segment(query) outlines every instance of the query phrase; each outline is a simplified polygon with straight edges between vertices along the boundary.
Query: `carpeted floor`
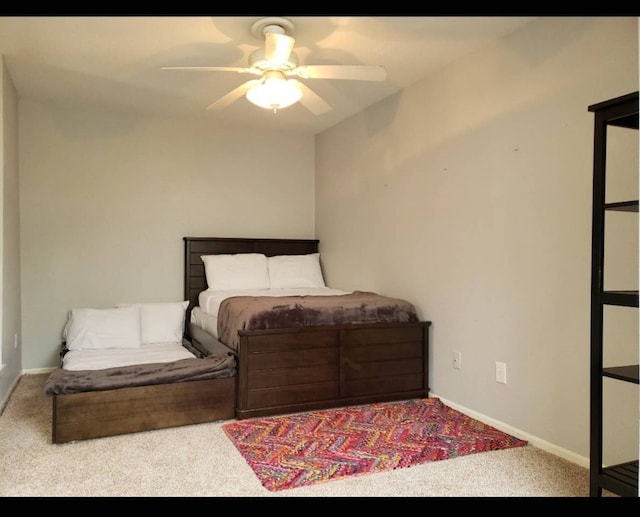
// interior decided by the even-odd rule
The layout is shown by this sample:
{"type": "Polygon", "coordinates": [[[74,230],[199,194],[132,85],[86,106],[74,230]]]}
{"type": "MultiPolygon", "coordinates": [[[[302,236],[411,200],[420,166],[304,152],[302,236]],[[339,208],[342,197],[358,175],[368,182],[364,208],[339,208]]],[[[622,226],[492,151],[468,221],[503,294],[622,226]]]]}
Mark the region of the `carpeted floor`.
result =
{"type": "Polygon", "coordinates": [[[23,375],[0,417],[0,497],[109,497],[113,496],[180,497],[343,497],[531,497],[584,498],[588,497],[588,470],[530,445],[475,454],[367,475],[349,477],[329,482],[274,492],[265,488],[222,429],[224,422],[204,424],[56,445],[51,443],[51,399],[42,393],[47,374],[23,375]]]}

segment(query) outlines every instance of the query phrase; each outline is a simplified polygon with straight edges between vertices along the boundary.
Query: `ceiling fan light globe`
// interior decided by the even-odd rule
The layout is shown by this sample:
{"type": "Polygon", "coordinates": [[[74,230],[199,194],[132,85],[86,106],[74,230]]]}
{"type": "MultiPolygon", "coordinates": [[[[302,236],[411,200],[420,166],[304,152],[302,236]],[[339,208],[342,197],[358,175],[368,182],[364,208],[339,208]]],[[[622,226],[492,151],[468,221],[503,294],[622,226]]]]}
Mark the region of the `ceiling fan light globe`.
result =
{"type": "Polygon", "coordinates": [[[302,96],[302,92],[297,81],[277,78],[267,78],[260,84],[252,88],[245,94],[247,99],[254,104],[260,107],[274,111],[288,107],[298,102],[302,96]]]}

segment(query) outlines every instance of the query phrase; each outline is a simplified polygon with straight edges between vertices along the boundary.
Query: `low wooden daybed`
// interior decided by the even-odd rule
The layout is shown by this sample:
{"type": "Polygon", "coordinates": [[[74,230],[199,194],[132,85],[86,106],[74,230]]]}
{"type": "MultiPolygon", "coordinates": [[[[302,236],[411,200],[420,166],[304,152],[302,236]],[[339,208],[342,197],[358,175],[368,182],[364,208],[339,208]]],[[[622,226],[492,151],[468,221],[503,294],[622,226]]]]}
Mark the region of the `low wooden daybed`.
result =
{"type": "Polygon", "coordinates": [[[52,396],[52,443],[61,443],[229,419],[235,416],[235,384],[236,366],[235,357],[224,347],[213,346],[206,355],[196,351],[185,341],[184,345],[195,352],[197,358],[165,363],[154,363],[91,371],[69,371],[59,368],[50,373],[45,386],[45,394],[52,396]]]}
{"type": "MultiPolygon", "coordinates": [[[[238,367],[235,415],[237,419],[358,404],[427,397],[429,392],[428,375],[429,333],[430,321],[363,323],[238,330],[238,344],[230,346],[237,355],[238,367]]],[[[186,337],[197,347],[215,346],[220,340],[191,322],[190,313],[199,304],[199,294],[208,288],[202,256],[216,254],[260,253],[268,256],[313,254],[318,252],[318,240],[185,237],[185,300],[189,300],[186,337]]]]}

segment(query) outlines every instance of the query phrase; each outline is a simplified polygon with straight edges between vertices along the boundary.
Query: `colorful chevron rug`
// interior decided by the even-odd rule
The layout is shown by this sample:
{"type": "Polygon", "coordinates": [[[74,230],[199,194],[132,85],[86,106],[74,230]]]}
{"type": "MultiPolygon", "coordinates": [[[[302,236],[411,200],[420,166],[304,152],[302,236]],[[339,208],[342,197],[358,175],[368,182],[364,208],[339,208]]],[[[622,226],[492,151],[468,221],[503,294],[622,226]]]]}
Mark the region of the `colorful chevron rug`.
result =
{"type": "Polygon", "coordinates": [[[481,452],[524,446],[527,442],[500,431],[447,406],[436,397],[388,403],[380,403],[272,417],[241,420],[224,424],[222,428],[265,487],[271,491],[289,489],[352,476],[386,471],[481,452]]]}

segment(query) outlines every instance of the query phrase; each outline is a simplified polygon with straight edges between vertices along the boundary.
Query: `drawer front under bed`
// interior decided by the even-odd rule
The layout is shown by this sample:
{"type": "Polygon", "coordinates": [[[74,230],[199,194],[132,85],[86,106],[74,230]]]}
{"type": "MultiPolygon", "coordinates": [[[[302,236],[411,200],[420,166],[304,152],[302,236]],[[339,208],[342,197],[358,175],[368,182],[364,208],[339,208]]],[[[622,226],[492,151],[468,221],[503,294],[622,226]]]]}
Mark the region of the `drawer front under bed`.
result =
{"type": "Polygon", "coordinates": [[[338,326],[330,328],[310,327],[295,329],[255,331],[241,331],[238,354],[237,401],[236,418],[242,418],[324,408],[343,405],[428,396],[427,373],[427,343],[428,321],[413,324],[338,326]]]}
{"type": "Polygon", "coordinates": [[[339,372],[340,348],[337,334],[331,330],[322,329],[308,332],[254,331],[248,334],[241,332],[238,362],[239,367],[238,384],[238,392],[242,400],[238,400],[238,409],[254,410],[269,407],[285,406],[335,398],[339,397],[339,372]]]}
{"type": "Polygon", "coordinates": [[[424,329],[420,326],[406,326],[402,327],[351,329],[341,331],[342,355],[342,396],[348,397],[378,394],[419,391],[425,388],[425,362],[424,329]]]}

